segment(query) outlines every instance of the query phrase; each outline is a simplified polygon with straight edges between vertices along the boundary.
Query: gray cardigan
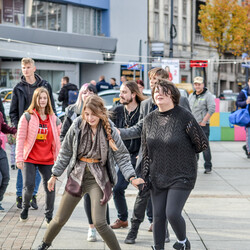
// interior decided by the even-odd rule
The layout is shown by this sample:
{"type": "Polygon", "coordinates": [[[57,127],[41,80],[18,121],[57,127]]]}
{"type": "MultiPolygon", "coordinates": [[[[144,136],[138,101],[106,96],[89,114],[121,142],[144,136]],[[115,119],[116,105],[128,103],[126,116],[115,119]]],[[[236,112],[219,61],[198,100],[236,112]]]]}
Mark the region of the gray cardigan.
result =
{"type": "MultiPolygon", "coordinates": [[[[63,141],[59,154],[55,163],[52,169],[52,174],[56,176],[60,176],[68,166],[67,173],[69,175],[72,170],[76,164],[77,156],[77,150],[79,142],[80,125],[82,121],[82,117],[80,116],[74,120],[63,141]]],[[[130,156],[121,138],[115,128],[113,123],[110,121],[112,137],[118,149],[117,151],[113,151],[109,146],[108,154],[107,169],[111,184],[114,185],[117,183],[117,175],[115,167],[117,164],[126,180],[133,176],[136,176],[135,172],[130,160],[130,156]]]]}

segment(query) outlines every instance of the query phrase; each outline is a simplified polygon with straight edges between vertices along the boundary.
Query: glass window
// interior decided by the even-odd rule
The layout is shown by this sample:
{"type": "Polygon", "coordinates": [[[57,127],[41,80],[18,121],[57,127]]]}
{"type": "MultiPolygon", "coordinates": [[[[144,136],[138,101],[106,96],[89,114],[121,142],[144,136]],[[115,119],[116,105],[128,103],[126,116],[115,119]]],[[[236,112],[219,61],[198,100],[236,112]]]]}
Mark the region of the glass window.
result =
{"type": "Polygon", "coordinates": [[[21,69],[1,69],[0,72],[0,87],[10,87],[10,88],[15,86],[20,80],[21,74],[21,69]]]}
{"type": "Polygon", "coordinates": [[[101,12],[102,11],[91,8],[85,8],[73,7],[73,33],[85,34],[90,35],[100,35],[101,33],[101,12]]]}
{"type": "Polygon", "coordinates": [[[66,10],[66,5],[59,4],[48,2],[39,1],[33,0],[27,0],[26,3],[27,14],[26,15],[26,25],[27,27],[43,29],[49,30],[60,31],[66,31],[66,19],[67,15],[66,10]]]}
{"type": "Polygon", "coordinates": [[[169,0],[164,0],[164,10],[168,12],[169,10],[169,0]]]}
{"type": "Polygon", "coordinates": [[[11,25],[24,26],[24,0],[3,0],[1,1],[0,2],[0,23],[9,24],[11,25]]]}
{"type": "Polygon", "coordinates": [[[170,36],[169,31],[169,17],[166,13],[164,16],[164,29],[165,41],[169,41],[169,34],[170,36]]]}
{"type": "Polygon", "coordinates": [[[159,9],[159,0],[154,0],[154,7],[155,9],[159,9]]]}
{"type": "Polygon", "coordinates": [[[159,38],[159,13],[154,13],[154,36],[153,40],[158,40],[159,38]]]}

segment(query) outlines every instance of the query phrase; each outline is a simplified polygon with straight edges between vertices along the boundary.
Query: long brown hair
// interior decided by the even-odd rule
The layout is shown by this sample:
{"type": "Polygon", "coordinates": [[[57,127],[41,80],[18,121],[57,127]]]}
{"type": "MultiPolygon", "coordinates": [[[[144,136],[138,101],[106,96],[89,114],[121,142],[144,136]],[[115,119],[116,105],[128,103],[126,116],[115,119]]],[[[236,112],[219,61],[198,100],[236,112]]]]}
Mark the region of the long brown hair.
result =
{"type": "Polygon", "coordinates": [[[132,94],[134,93],[136,94],[136,98],[135,98],[137,103],[141,103],[142,101],[146,99],[146,97],[141,93],[137,84],[135,81],[127,81],[122,84],[127,87],[128,87],[132,94]]]}
{"type": "Polygon", "coordinates": [[[30,105],[26,111],[26,112],[30,112],[28,113],[32,114],[34,109],[37,111],[39,111],[40,107],[38,101],[37,101],[40,96],[42,93],[46,93],[47,97],[47,104],[45,108],[45,114],[48,115],[52,115],[54,113],[52,107],[50,98],[49,93],[47,89],[43,87],[40,87],[36,89],[33,94],[32,101],[30,105]]]}
{"type": "Polygon", "coordinates": [[[85,112],[86,108],[89,108],[94,114],[96,116],[102,121],[102,124],[106,132],[108,141],[109,141],[109,145],[112,149],[113,151],[117,151],[118,149],[111,135],[111,127],[108,118],[108,112],[104,105],[103,99],[100,97],[96,95],[93,95],[88,97],[84,103],[82,113],[82,119],[86,121],[85,112]]]}

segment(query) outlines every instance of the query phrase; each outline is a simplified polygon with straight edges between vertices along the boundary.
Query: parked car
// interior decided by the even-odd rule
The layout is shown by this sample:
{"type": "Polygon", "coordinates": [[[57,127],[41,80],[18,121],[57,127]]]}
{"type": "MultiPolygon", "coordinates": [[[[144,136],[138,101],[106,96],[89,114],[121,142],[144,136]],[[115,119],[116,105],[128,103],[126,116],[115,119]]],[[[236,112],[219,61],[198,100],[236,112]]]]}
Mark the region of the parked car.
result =
{"type": "Polygon", "coordinates": [[[219,99],[222,100],[229,100],[236,101],[239,94],[240,93],[236,93],[231,90],[226,90],[225,92],[225,90],[220,94],[219,99]]]}
{"type": "Polygon", "coordinates": [[[11,90],[12,92],[12,88],[8,88],[5,87],[1,88],[0,89],[0,95],[2,102],[4,98],[11,90]]]}
{"type": "MultiPolygon", "coordinates": [[[[120,90],[110,89],[112,90],[107,90],[99,92],[98,95],[104,100],[105,106],[108,109],[110,109],[119,102],[120,96],[119,98],[120,92],[120,90]]],[[[181,96],[187,97],[188,99],[188,92],[184,89],[178,88],[180,92],[181,96]]],[[[151,89],[144,89],[143,92],[144,95],[147,96],[151,96],[151,89]]]]}
{"type": "Polygon", "coordinates": [[[5,96],[2,101],[3,102],[11,102],[12,95],[12,91],[9,91],[5,96]]]}
{"type": "MultiPolygon", "coordinates": [[[[56,115],[62,120],[63,120],[65,113],[66,112],[62,111],[62,106],[61,102],[58,101],[58,94],[54,93],[53,92],[53,96],[55,103],[56,113],[57,113],[56,115]]],[[[11,91],[8,92],[5,96],[3,100],[2,100],[5,111],[5,115],[8,116],[9,116],[10,105],[11,101],[12,93],[12,88],[11,91]]]]}

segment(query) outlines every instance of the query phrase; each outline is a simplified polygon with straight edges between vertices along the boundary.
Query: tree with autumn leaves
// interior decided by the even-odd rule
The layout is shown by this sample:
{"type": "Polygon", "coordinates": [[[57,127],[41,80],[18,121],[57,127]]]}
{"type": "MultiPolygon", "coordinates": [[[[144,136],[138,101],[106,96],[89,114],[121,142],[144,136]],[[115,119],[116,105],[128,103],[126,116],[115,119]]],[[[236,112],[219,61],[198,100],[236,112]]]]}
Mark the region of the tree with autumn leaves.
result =
{"type": "MultiPolygon", "coordinates": [[[[216,49],[220,60],[224,53],[228,52],[238,56],[244,52],[249,53],[250,37],[250,25],[248,16],[249,6],[241,6],[238,4],[238,0],[207,0],[205,5],[201,5],[198,18],[199,20],[199,26],[203,37],[206,42],[208,42],[211,47],[216,49]]],[[[218,64],[218,84],[220,79],[220,64],[218,64]]]]}

